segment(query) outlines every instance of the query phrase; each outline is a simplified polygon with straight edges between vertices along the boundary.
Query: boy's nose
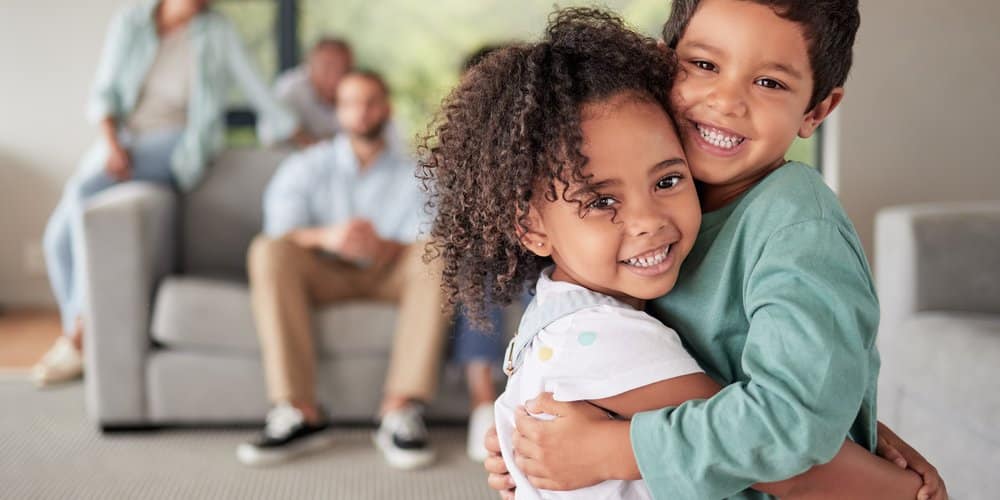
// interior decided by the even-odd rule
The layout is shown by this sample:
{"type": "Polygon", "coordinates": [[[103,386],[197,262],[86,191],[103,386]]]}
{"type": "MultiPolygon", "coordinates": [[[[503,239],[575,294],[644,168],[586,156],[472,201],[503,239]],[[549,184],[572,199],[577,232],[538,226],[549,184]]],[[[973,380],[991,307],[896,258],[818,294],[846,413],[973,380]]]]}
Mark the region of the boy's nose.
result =
{"type": "Polygon", "coordinates": [[[723,81],[714,86],[709,93],[706,101],[709,108],[725,116],[741,116],[745,114],[747,110],[746,98],[743,87],[739,83],[723,81]]]}

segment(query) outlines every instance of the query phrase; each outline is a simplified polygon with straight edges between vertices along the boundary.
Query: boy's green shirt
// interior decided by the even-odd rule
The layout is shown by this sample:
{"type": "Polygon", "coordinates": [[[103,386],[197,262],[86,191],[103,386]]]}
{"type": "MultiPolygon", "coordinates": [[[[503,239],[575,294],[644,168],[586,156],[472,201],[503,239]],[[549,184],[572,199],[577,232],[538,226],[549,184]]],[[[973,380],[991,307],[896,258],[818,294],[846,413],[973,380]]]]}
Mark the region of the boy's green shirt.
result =
{"type": "Polygon", "coordinates": [[[874,451],[876,442],[876,382],[880,363],[875,341],[880,311],[868,264],[855,230],[836,197],[814,169],[802,164],[789,163],[770,174],[738,199],[719,210],[706,214],[695,246],[682,267],[677,286],[670,294],[649,304],[649,312],[677,331],[708,374],[727,387],[710,400],[689,401],[678,407],[637,414],[631,422],[632,444],[642,475],[656,499],[760,498],[768,495],[745,489],[755,483],[787,479],[833,458],[847,437],[874,451]]]}

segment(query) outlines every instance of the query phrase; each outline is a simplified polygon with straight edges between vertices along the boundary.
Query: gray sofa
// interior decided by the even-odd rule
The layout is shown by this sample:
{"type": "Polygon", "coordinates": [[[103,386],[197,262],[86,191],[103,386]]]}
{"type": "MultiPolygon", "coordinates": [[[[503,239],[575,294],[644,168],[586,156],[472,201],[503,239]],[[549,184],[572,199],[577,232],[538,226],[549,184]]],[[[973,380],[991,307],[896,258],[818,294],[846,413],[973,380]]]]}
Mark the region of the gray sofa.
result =
{"type": "Polygon", "coordinates": [[[879,416],[939,467],[953,498],[996,498],[1000,465],[1000,202],[975,203],[896,206],[879,212],[876,221],[876,279],[882,307],[879,347],[884,361],[880,381],[879,416]]]}
{"type": "MultiPolygon", "coordinates": [[[[197,190],[181,197],[164,188],[144,183],[127,183],[104,192],[89,203],[84,216],[85,273],[88,293],[85,390],[88,415],[105,430],[148,426],[258,423],[269,409],[246,281],[245,258],[248,245],[261,228],[261,198],[267,183],[287,151],[233,150],[221,155],[197,190]]],[[[315,311],[314,323],[320,360],[318,397],[335,420],[369,421],[375,413],[380,397],[396,315],[394,305],[358,301],[315,311]]],[[[439,395],[427,411],[431,419],[462,419],[469,411],[460,367],[447,366],[439,395]]]]}

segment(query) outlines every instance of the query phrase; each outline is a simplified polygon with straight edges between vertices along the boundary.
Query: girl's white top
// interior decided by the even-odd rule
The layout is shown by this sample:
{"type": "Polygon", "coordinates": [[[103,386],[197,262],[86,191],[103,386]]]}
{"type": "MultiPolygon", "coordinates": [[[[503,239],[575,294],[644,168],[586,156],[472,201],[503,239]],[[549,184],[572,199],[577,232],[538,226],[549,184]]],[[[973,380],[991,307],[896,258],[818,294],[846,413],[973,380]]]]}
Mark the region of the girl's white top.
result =
{"type": "MultiPolygon", "coordinates": [[[[536,288],[535,307],[530,307],[526,315],[553,308],[570,293],[578,298],[581,291],[595,296],[595,306],[583,308],[543,326],[531,342],[521,364],[508,380],[506,390],[495,403],[496,423],[504,460],[515,482],[517,499],[652,499],[643,481],[607,481],[579,490],[560,492],[535,489],[513,461],[512,435],[515,431],[514,416],[516,408],[543,392],[552,392],[557,401],[593,400],[611,397],[655,382],[703,371],[684,348],[677,333],[649,315],[617,300],[617,305],[609,305],[606,296],[574,284],[551,280],[551,268],[543,271],[536,288]]],[[[525,317],[520,325],[539,324],[534,319],[525,317]]],[[[535,418],[549,420],[553,416],[541,414],[535,418]]],[[[518,331],[520,335],[535,333],[518,331]]]]}

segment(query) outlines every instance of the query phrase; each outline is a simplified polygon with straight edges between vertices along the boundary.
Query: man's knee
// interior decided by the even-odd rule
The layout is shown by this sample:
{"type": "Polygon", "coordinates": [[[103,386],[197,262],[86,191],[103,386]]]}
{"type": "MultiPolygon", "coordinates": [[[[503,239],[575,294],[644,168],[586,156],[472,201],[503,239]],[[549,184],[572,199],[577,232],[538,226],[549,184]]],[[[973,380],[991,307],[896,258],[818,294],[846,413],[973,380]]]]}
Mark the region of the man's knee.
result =
{"type": "Polygon", "coordinates": [[[428,241],[418,241],[407,246],[404,251],[402,257],[404,260],[408,277],[412,279],[439,281],[443,270],[443,262],[440,257],[428,258],[434,255],[427,252],[428,241]]]}
{"type": "Polygon", "coordinates": [[[258,235],[252,242],[248,250],[247,261],[248,270],[251,277],[271,275],[275,273],[292,271],[296,257],[301,251],[294,243],[284,238],[275,238],[264,235],[258,235]]]}

